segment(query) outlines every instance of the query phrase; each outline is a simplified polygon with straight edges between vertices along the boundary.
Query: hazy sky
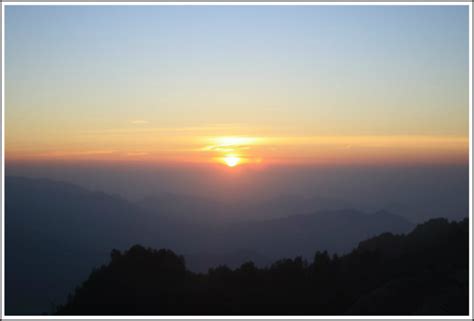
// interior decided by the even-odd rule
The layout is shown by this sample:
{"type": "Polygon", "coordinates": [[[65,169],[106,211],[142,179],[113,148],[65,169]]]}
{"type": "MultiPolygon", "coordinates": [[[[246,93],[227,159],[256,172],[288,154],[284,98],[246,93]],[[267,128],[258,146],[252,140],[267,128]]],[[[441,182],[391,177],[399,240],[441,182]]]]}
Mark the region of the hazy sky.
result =
{"type": "Polygon", "coordinates": [[[233,156],[248,164],[285,163],[468,163],[468,6],[103,6],[7,6],[5,32],[6,97],[5,117],[6,159],[26,161],[79,160],[178,162],[213,162],[227,156],[233,156]]]}

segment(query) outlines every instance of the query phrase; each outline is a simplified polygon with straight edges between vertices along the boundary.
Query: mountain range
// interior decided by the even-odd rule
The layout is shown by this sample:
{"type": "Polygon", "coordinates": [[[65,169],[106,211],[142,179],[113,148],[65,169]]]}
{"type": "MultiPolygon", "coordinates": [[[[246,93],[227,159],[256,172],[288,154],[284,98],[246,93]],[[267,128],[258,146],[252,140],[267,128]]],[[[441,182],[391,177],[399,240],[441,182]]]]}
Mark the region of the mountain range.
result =
{"type": "MultiPolygon", "coordinates": [[[[306,210],[285,216],[280,204],[293,204],[287,200],[264,202],[252,206],[246,205],[233,209],[235,217],[239,209],[243,214],[235,220],[231,214],[224,219],[217,218],[225,212],[217,211],[219,203],[205,200],[173,195],[134,202],[126,200],[116,195],[90,191],[75,185],[46,179],[36,179],[6,176],[5,183],[6,314],[36,314],[49,311],[52,305],[62,303],[68,292],[96,266],[105,261],[111,248],[125,249],[137,243],[158,248],[171,248],[184,254],[189,269],[198,272],[203,272],[218,263],[235,267],[249,259],[262,266],[278,258],[299,255],[310,258],[318,248],[341,254],[352,250],[360,241],[384,232],[407,233],[415,225],[403,217],[384,211],[368,213],[349,208],[322,210],[315,197],[313,212],[309,200],[299,208],[306,210]],[[277,214],[271,214],[273,208],[277,214]],[[263,212],[260,216],[257,209],[263,212]]],[[[294,206],[288,205],[286,210],[299,210],[294,206]]],[[[333,201],[327,201],[326,206],[333,201]]]]}

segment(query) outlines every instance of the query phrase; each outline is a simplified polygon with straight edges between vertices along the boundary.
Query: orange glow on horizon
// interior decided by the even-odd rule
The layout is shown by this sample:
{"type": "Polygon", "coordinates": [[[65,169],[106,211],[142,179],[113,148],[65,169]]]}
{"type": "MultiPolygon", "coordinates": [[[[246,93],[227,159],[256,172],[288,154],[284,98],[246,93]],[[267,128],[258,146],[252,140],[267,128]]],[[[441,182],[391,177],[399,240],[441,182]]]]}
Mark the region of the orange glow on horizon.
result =
{"type": "Polygon", "coordinates": [[[128,132],[126,139],[121,135],[97,134],[79,138],[65,136],[54,136],[58,141],[49,141],[33,146],[6,140],[5,159],[9,161],[31,162],[94,162],[164,164],[225,165],[229,167],[245,166],[258,167],[274,165],[314,165],[318,166],[357,165],[436,164],[463,164],[469,161],[469,138],[461,136],[421,136],[417,135],[383,136],[282,136],[275,135],[261,136],[200,136],[193,133],[177,136],[169,135],[165,136],[128,132]]]}

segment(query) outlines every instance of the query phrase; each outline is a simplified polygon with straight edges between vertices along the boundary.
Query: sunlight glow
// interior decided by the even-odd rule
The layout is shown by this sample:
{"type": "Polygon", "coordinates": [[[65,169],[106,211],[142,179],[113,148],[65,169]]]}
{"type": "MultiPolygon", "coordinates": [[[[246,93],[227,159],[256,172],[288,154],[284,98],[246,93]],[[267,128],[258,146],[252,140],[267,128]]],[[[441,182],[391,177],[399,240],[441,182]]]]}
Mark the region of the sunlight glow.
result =
{"type": "Polygon", "coordinates": [[[230,155],[227,156],[223,158],[225,159],[223,159],[226,165],[230,167],[234,167],[240,163],[240,158],[236,156],[230,155]]]}

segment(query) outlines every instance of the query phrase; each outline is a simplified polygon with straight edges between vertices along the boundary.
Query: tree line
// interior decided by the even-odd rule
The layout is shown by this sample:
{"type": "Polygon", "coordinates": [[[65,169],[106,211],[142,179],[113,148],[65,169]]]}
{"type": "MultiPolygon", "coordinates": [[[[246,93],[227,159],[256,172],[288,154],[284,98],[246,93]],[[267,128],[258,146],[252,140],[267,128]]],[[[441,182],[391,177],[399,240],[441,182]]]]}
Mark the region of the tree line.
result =
{"type": "Polygon", "coordinates": [[[64,315],[461,315],[468,314],[469,219],[458,222],[450,222],[445,219],[433,219],[417,226],[412,232],[405,235],[383,234],[361,242],[352,252],[341,256],[318,250],[310,261],[300,257],[281,259],[268,266],[258,267],[252,262],[246,262],[236,269],[220,266],[209,269],[207,273],[195,273],[187,269],[184,258],[167,249],[158,250],[136,245],[123,252],[112,250],[109,263],[93,270],[88,279],[76,288],[65,304],[57,307],[53,314],[64,315]]]}

